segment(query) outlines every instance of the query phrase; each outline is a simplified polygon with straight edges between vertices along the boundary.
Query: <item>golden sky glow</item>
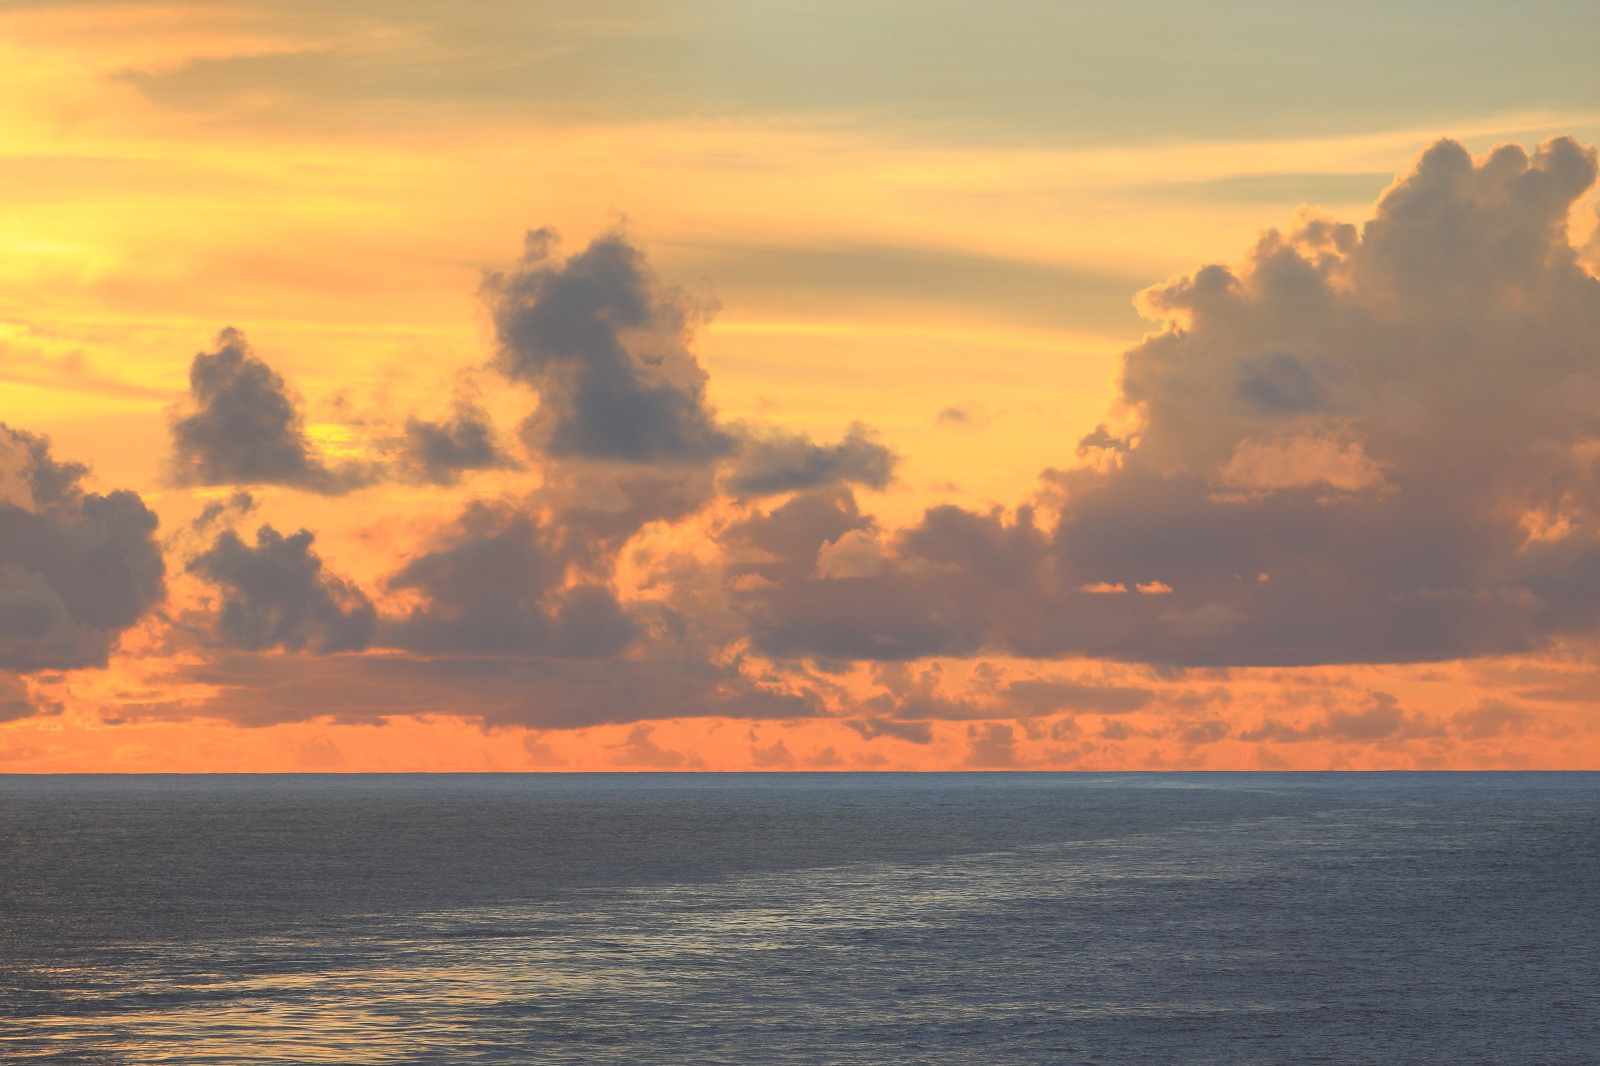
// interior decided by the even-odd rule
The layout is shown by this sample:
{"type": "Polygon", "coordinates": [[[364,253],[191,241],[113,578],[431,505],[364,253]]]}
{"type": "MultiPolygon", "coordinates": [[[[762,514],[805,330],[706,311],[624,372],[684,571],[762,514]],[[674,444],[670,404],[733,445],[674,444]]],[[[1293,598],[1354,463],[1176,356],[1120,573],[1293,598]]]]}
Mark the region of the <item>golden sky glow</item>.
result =
{"type": "MultiPolygon", "coordinates": [[[[1440,137],[1462,143],[1491,182],[1495,144],[1600,139],[1600,98],[1585,71],[1597,25],[1589,5],[1545,5],[1577,29],[1518,81],[1481,62],[1535,47],[1523,29],[1473,15],[1445,48],[1422,11],[1401,13],[1365,57],[1282,66],[1301,15],[1270,25],[1227,7],[1201,35],[1235,30],[1245,56],[1172,40],[1079,5],[1002,4],[966,60],[950,60],[972,23],[883,2],[820,18],[792,5],[601,3],[578,19],[558,5],[313,5],[282,3],[0,4],[0,422],[50,439],[54,461],[89,464],[88,491],[132,490],[158,515],[166,594],[115,627],[105,664],[25,648],[0,664],[0,771],[962,768],[1594,768],[1600,765],[1600,653],[1579,561],[1528,574],[1544,544],[1578,557],[1600,533],[1589,407],[1600,401],[1594,191],[1589,182],[1560,207],[1570,272],[1461,281],[1483,291],[1413,294],[1405,269],[1311,232],[1323,217],[1361,226],[1440,137]],[[1516,391],[1563,397],[1504,416],[1484,447],[1564,457],[1496,482],[1458,497],[1527,540],[1494,550],[1463,536],[1461,580],[1420,581],[1414,597],[1503,598],[1528,619],[1515,634],[1473,621],[1432,639],[1433,613],[1374,617],[1391,644],[1348,639],[1368,607],[1351,607],[1293,648],[1222,646],[1253,624],[1247,594],[1204,582],[1233,578],[1271,590],[1333,574],[1308,605],[1333,600],[1351,575],[1425,568],[1428,539],[1476,520],[1448,507],[1350,527],[1419,538],[1415,565],[1383,553],[1322,565],[1273,541],[1236,574],[1057,546],[1046,570],[1066,583],[1027,636],[1009,631],[1039,605],[1019,592],[972,632],[922,645],[886,621],[845,655],[810,620],[873,607],[823,599],[859,579],[931,598],[919,574],[947,572],[980,585],[1012,540],[955,558],[913,551],[928,508],[959,508],[973,536],[1024,538],[1032,506],[1043,546],[1061,521],[1136,533],[1174,520],[1118,470],[1191,471],[1211,494],[1194,515],[1310,492],[1294,523],[1454,484],[1434,452],[1483,407],[1471,389],[1516,391]],[[643,258],[651,296],[695,319],[680,333],[651,320],[622,339],[685,396],[703,367],[706,458],[560,450],[553,395],[566,378],[505,338],[517,304],[487,273],[554,287],[610,235],[643,258]],[[529,644],[442,628],[446,554],[489,542],[464,515],[505,530],[533,520],[542,545],[581,539],[669,481],[694,504],[636,523],[600,562],[573,546],[533,611],[554,620],[591,585],[631,618],[628,640],[529,636],[529,644]],[[175,442],[175,420],[196,414],[190,363],[231,326],[278,376],[304,425],[310,474],[209,476],[175,442]],[[340,626],[368,601],[371,631],[344,644],[273,614],[276,637],[228,629],[226,565],[197,563],[234,528],[246,553],[264,523],[285,537],[307,529],[340,626]],[[1388,329],[1389,363],[1366,369],[1350,326],[1282,323],[1260,234],[1273,226],[1388,329]],[[798,498],[845,491],[869,521],[832,530],[802,573],[783,572],[761,523],[798,498]],[[408,419],[446,426],[463,401],[491,425],[505,461],[424,477],[406,451],[408,419]],[[776,464],[810,462],[854,439],[853,463],[895,453],[892,481],[858,473],[745,492],[728,488],[770,443],[776,464]],[[1230,264],[1252,302],[1216,318],[1196,293],[1203,264],[1230,264]],[[1484,309],[1483,351],[1461,356],[1429,315],[1445,305],[1484,309]],[[1156,638],[1066,636],[1052,611],[1069,602],[1156,638]],[[1212,417],[1204,404],[1235,365],[1262,409],[1212,417]],[[523,256],[524,233],[546,226],[562,236],[548,257],[523,256]],[[1569,361],[1517,377],[1509,365],[1535,349],[1569,361]],[[1193,367],[1164,362],[1162,330],[1193,367]]],[[[1594,158],[1523,155],[1521,171],[1556,186],[1594,158]]],[[[1461,238],[1509,250],[1552,236],[1529,229],[1461,238]]]]}

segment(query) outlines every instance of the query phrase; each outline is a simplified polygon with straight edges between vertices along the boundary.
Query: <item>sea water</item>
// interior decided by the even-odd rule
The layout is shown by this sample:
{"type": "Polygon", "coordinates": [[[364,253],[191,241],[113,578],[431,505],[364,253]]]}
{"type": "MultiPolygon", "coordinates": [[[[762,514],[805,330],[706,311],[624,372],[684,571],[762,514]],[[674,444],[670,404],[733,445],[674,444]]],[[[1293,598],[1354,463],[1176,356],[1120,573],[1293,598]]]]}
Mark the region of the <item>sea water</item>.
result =
{"type": "Polygon", "coordinates": [[[1287,1064],[1592,1064],[1600,1061],[1600,774],[1005,774],[0,776],[0,1061],[8,1064],[921,1063],[1287,1064]]]}

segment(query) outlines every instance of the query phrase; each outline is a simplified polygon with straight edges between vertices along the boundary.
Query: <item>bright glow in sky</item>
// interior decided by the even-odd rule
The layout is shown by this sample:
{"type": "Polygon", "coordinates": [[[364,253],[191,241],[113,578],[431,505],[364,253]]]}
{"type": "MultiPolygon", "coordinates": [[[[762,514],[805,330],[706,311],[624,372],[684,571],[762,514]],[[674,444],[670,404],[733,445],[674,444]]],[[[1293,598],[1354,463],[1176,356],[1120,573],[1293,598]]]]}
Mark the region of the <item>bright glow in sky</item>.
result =
{"type": "Polygon", "coordinates": [[[1600,257],[1591,144],[1600,139],[1599,14],[1592,3],[1215,4],[630,2],[0,2],[0,422],[0,675],[0,771],[655,768],[1595,768],[1600,759],[1600,257]]]}

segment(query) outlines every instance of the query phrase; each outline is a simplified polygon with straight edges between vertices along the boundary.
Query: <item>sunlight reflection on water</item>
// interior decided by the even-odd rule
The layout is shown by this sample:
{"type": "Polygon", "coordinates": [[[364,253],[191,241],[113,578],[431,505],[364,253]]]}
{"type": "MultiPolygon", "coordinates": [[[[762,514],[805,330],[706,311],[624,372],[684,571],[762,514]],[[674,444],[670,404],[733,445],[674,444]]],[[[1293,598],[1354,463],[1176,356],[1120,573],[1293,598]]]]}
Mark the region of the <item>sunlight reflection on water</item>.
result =
{"type": "Polygon", "coordinates": [[[431,1063],[529,1061],[561,1063],[1146,1062],[1588,1062],[1595,1020],[1558,1004],[1593,997],[1596,972],[1572,953],[1574,932],[1596,932],[1594,850],[1574,851],[1548,834],[1593,834],[1596,808],[1593,790],[1509,809],[1476,795],[1307,803],[1289,816],[1270,798],[1209,821],[1137,810],[1101,836],[895,861],[873,859],[870,847],[797,869],[725,870],[711,881],[576,886],[553,896],[426,909],[353,913],[263,935],[148,941],[29,970],[49,995],[0,1034],[5,1061],[92,1063],[431,1063]]]}

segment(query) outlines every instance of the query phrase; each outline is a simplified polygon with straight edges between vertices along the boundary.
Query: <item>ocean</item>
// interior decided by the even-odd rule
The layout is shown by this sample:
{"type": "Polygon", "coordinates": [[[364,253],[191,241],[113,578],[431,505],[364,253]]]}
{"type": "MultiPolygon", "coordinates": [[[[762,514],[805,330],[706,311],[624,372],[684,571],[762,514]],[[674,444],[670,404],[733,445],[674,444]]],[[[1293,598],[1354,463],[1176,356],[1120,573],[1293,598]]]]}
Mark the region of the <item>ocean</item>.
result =
{"type": "Polygon", "coordinates": [[[1363,1064],[1538,1066],[1600,1063],[1600,773],[796,774],[617,774],[0,776],[0,1061],[8,1064],[913,1064],[1363,1064]]]}

